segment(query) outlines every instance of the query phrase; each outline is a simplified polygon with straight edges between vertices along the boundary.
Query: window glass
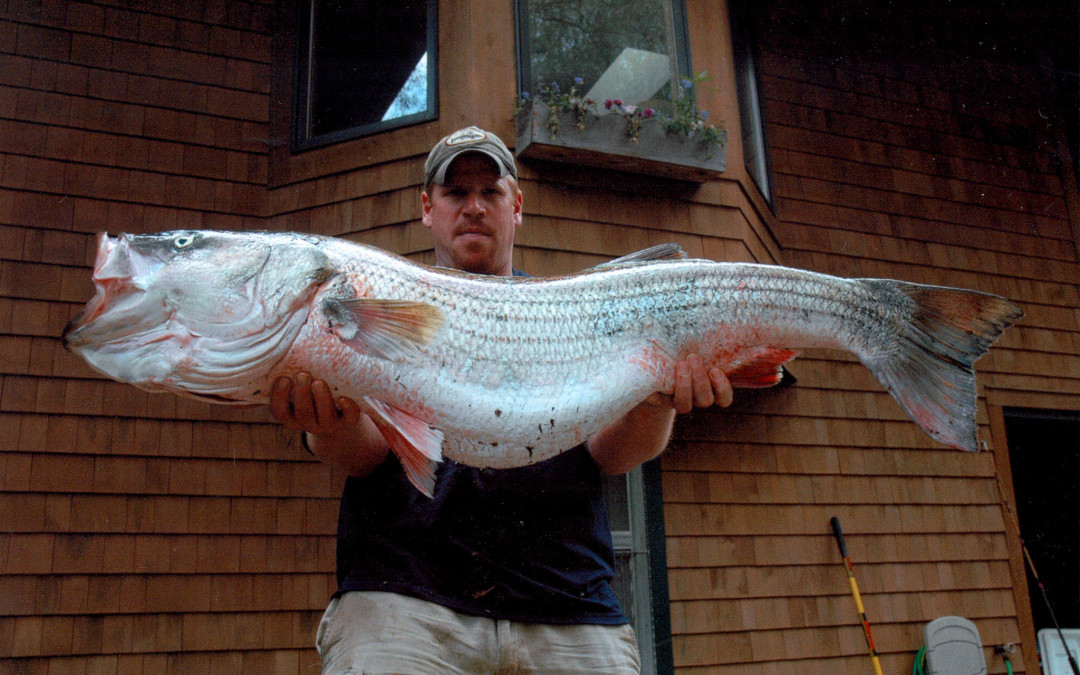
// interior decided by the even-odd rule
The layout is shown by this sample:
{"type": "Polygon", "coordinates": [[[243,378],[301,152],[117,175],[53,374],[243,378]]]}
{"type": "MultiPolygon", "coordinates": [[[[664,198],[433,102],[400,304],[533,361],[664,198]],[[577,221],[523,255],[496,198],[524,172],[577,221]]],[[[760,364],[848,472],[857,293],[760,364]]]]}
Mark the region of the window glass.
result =
{"type": "MultiPolygon", "coordinates": [[[[527,0],[518,3],[519,59],[519,81],[522,91],[536,94],[555,85],[563,92],[574,86],[581,95],[599,102],[616,98],[629,105],[647,105],[662,111],[678,91],[678,80],[690,74],[685,25],[681,2],[669,0],[639,0],[632,3],[610,0],[527,0]]],[[[597,114],[608,112],[603,106],[598,106],[597,114]]]]}
{"type": "Polygon", "coordinates": [[[637,638],[643,674],[648,675],[657,672],[657,640],[655,632],[652,580],[650,573],[650,553],[647,535],[646,493],[642,474],[644,469],[640,466],[625,474],[604,477],[604,493],[612,536],[615,562],[615,577],[612,585],[622,609],[634,627],[637,638]]]}
{"type": "Polygon", "coordinates": [[[736,20],[732,30],[736,73],[737,97],[739,107],[740,127],[745,168],[767,201],[772,202],[771,183],[765,129],[762,116],[759,78],[754,47],[748,25],[749,21],[745,16],[746,10],[737,5],[732,8],[736,20]]]}
{"type": "Polygon", "coordinates": [[[295,147],[311,147],[436,118],[435,48],[436,23],[435,0],[386,3],[342,0],[313,0],[304,4],[299,21],[295,147]]]}

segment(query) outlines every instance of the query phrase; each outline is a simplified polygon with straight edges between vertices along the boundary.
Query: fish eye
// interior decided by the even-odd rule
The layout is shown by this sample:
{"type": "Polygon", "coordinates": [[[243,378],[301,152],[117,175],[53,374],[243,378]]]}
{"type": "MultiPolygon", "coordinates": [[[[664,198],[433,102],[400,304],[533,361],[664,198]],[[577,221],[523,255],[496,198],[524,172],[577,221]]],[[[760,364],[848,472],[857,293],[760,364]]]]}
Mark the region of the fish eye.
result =
{"type": "Polygon", "coordinates": [[[196,239],[196,235],[192,233],[184,233],[176,236],[173,241],[174,247],[177,249],[182,249],[191,245],[196,239]]]}

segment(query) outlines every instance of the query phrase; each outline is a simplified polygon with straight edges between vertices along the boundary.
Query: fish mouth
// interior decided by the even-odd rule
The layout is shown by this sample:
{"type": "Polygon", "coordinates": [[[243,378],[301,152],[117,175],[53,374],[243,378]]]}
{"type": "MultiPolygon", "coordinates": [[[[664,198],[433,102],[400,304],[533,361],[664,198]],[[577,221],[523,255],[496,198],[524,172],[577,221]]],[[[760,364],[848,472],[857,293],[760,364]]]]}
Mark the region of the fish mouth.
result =
{"type": "Polygon", "coordinates": [[[92,338],[89,334],[96,321],[122,296],[142,290],[135,281],[137,268],[144,267],[143,262],[132,257],[127,234],[110,239],[105,231],[97,234],[96,243],[96,255],[92,277],[95,287],[95,294],[86,304],[67,324],[61,336],[64,346],[71,351],[85,345],[92,338]]]}

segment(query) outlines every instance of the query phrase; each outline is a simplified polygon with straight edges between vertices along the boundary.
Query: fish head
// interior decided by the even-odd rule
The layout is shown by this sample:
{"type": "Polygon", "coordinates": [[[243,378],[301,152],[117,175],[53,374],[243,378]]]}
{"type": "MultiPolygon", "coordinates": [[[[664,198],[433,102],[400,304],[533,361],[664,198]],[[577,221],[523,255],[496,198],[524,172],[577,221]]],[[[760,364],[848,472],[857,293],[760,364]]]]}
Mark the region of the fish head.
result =
{"type": "Polygon", "coordinates": [[[112,238],[99,233],[93,275],[95,295],[69,323],[62,336],[65,347],[83,357],[92,367],[112,378],[152,391],[170,391],[199,398],[232,401],[268,370],[285,353],[306,319],[310,298],[334,271],[327,257],[312,239],[282,234],[202,231],[178,231],[143,235],[122,234],[112,238]]]}

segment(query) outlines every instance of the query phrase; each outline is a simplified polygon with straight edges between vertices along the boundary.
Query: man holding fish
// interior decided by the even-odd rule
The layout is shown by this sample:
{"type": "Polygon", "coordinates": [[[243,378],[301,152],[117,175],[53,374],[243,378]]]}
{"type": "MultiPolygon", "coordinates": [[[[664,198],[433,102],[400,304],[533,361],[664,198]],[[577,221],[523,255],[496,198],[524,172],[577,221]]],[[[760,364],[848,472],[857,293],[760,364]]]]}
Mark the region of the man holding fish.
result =
{"type": "MultiPolygon", "coordinates": [[[[720,368],[707,369],[697,354],[677,363],[674,390],[653,394],[578,447],[541,463],[509,469],[481,469],[446,460],[438,467],[432,499],[416,491],[377,424],[350,398],[335,398],[327,384],[304,373],[276,381],[270,409],[277,420],[301,432],[304,443],[316,457],[347,472],[338,530],[338,589],[321,622],[316,639],[325,674],[354,672],[465,673],[637,673],[640,667],[633,633],[612,592],[613,552],[601,490],[602,474],[621,474],[660,454],[668,443],[676,412],[731,404],[732,388],[720,368]]],[[[428,155],[422,205],[423,222],[433,234],[437,265],[478,274],[512,277],[513,238],[522,218],[522,199],[513,156],[497,136],[471,126],[444,137],[428,155]]]]}

